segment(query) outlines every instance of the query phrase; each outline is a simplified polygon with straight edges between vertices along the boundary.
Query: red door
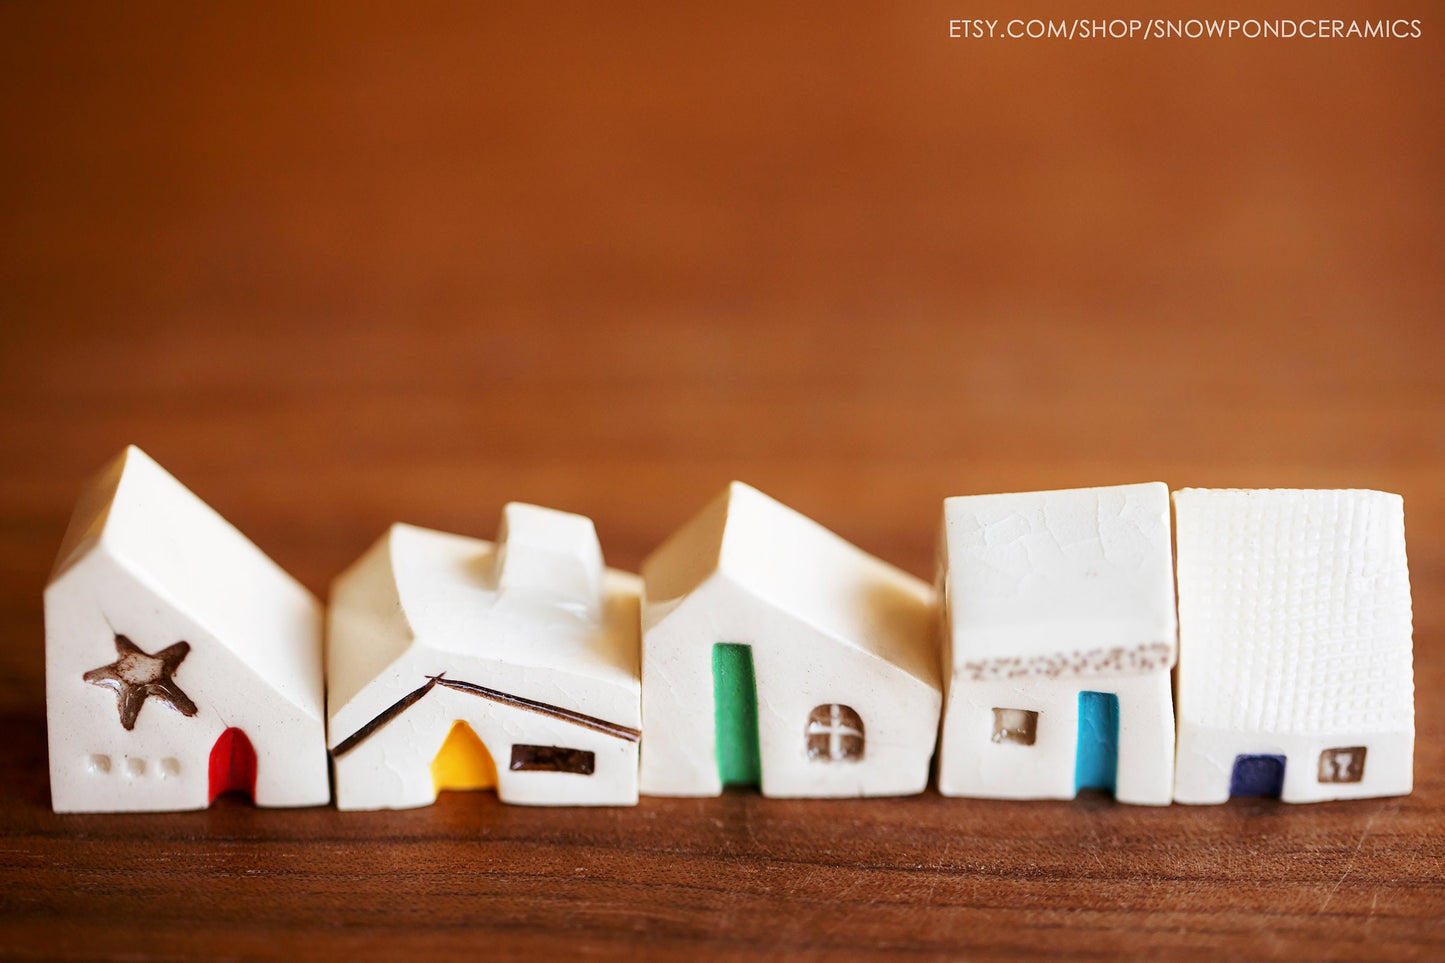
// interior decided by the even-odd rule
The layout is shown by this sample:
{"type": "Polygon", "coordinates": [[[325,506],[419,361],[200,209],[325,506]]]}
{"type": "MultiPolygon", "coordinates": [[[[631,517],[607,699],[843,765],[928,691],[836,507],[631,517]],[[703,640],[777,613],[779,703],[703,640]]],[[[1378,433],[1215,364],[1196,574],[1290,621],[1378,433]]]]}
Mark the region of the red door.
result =
{"type": "Polygon", "coordinates": [[[232,727],[225,730],[214,745],[209,758],[209,801],[213,804],[217,797],[228,791],[239,790],[254,800],[254,791],[256,775],[256,756],[250,741],[241,729],[232,727]]]}

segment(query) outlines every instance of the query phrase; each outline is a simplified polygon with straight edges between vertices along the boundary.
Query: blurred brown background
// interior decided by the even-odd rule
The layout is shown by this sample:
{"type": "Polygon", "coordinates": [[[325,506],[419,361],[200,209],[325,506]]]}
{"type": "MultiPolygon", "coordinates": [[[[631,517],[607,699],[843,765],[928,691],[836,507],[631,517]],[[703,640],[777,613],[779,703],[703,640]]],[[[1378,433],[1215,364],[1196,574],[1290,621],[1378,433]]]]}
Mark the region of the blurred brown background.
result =
{"type": "MultiPolygon", "coordinates": [[[[1164,952],[1434,956],[1445,933],[1442,896],[1445,638],[1445,10],[1425,2],[1309,4],[1310,16],[1422,18],[1420,40],[949,40],[949,18],[1143,17],[1125,4],[1036,2],[1025,8],[948,3],[247,5],[3,4],[0,19],[0,706],[17,737],[7,758],[9,853],[0,935],[16,955],[59,953],[59,928],[96,953],[131,911],[113,861],[228,835],[257,842],[234,857],[266,878],[285,872],[258,854],[279,834],[369,833],[369,854],[322,902],[354,908],[365,886],[421,896],[377,869],[407,864],[387,839],[440,832],[431,819],[520,826],[507,859],[556,859],[529,879],[571,873],[594,823],[448,801],[402,825],[296,813],[62,820],[45,813],[41,588],[80,483],[126,442],[137,442],[318,593],[394,519],[491,538],[504,501],[525,500],[593,515],[611,563],[629,568],[731,477],[745,479],[895,563],[926,576],[944,495],[1164,479],[1172,486],[1373,487],[1404,494],[1417,621],[1418,791],[1409,800],[1292,810],[1132,811],[920,801],[910,818],[996,829],[985,886],[967,844],[940,861],[938,836],[914,839],[936,875],[919,879],[893,804],[840,804],[860,835],[830,841],[828,871],[818,869],[818,811],[746,797],[585,817],[621,821],[619,853],[643,848],[661,812],[677,828],[659,852],[718,856],[672,889],[628,891],[657,873],[657,852],[596,879],[626,904],[580,924],[603,889],[537,896],[520,882],[444,924],[463,947],[493,918],[496,950],[613,950],[632,941],[743,953],[918,952],[1164,952]],[[869,901],[897,896],[936,915],[870,916],[869,901]],[[1092,857],[1048,854],[1091,818],[1092,857]],[[76,825],[111,847],[81,855],[76,825]],[[760,890],[718,866],[773,879],[760,890]],[[530,945],[533,928],[571,942],[530,945]],[[674,905],[662,922],[637,907],[674,905]]],[[[275,951],[266,927],[334,949],[313,906],[290,918],[248,889],[226,938],[241,956],[275,951]]],[[[1264,1],[1247,4],[1160,4],[1149,16],[1301,17],[1300,8],[1264,1]]],[[[203,923],[178,914],[169,949],[198,953],[203,923]]],[[[400,924],[359,945],[390,951],[418,934],[400,924]]],[[[209,864],[213,894],[238,870],[209,864]]]]}

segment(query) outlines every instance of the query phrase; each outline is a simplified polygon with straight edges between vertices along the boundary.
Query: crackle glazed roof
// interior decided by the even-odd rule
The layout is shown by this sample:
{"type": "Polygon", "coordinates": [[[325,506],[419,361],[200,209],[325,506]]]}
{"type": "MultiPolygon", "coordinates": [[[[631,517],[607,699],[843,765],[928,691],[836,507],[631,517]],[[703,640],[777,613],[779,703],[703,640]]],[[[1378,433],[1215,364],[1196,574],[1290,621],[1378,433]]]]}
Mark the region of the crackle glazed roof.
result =
{"type": "Polygon", "coordinates": [[[319,602],[236,528],[136,446],[129,446],[97,475],[78,504],[62,544],[50,581],[58,581],[96,550],[108,552],[162,600],[202,627],[283,697],[314,718],[322,718],[322,678],[314,642],[322,617],[319,602]],[[253,604],[257,596],[267,599],[264,605],[253,604]]]}
{"type": "Polygon", "coordinates": [[[809,518],[742,482],[735,482],[656,550],[642,566],[645,583],[644,627],[656,623],[683,604],[690,593],[718,571],[756,597],[826,633],[841,643],[882,658],[927,684],[938,686],[938,673],[933,590],[929,585],[869,554],[809,518]]]}
{"type": "Polygon", "coordinates": [[[1403,732],[1413,730],[1412,618],[1404,533],[1403,502],[1399,495],[1363,490],[1183,490],[1174,494],[1177,525],[1181,639],[1178,707],[1181,718],[1203,727],[1256,732],[1311,733],[1403,732]]]}
{"type": "Polygon", "coordinates": [[[1134,674],[1172,667],[1177,649],[1168,489],[1162,482],[1113,487],[955,497],[945,499],[943,551],[947,567],[945,587],[954,674],[960,678],[983,679],[1134,674]]]}

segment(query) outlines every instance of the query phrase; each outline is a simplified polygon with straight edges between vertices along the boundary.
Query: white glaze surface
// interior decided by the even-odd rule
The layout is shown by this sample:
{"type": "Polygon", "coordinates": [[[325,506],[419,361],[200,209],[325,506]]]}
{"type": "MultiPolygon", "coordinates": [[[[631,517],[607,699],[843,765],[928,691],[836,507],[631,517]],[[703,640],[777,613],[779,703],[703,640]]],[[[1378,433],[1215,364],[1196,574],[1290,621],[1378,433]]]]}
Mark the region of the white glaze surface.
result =
{"type": "MultiPolygon", "coordinates": [[[[329,628],[330,744],[335,749],[433,676],[471,684],[636,730],[640,724],[638,629],[639,578],[602,567],[595,532],[588,518],[514,503],[505,508],[501,544],[398,524],[334,583],[329,628]]],[[[453,722],[466,721],[486,746],[498,769],[498,795],[504,802],[551,805],[636,803],[637,796],[637,743],[529,709],[439,686],[335,759],[337,806],[342,809],[397,808],[430,804],[436,798],[429,767],[453,722]],[[593,775],[508,769],[513,744],[557,746],[595,752],[596,769],[593,775]]]]}
{"type": "Polygon", "coordinates": [[[926,787],[941,701],[937,665],[934,596],[927,584],[867,554],[816,523],[746,485],[735,482],[644,562],[642,792],[655,795],[715,795],[722,790],[716,760],[712,650],[715,643],[751,644],[757,690],[762,793],[771,796],[820,797],[912,794],[926,787]],[[834,761],[808,758],[806,732],[811,710],[833,704],[851,706],[864,722],[865,748],[862,759],[834,761]]]}
{"type": "Polygon", "coordinates": [[[952,622],[952,673],[995,677],[1019,670],[1093,675],[1132,671],[1127,659],[1118,666],[1099,665],[1088,653],[1140,652],[1146,664],[1133,670],[1174,664],[1176,631],[1168,488],[1158,482],[1099,488],[955,497],[944,501],[944,539],[948,601],[952,622]]]}
{"type": "Polygon", "coordinates": [[[136,447],[129,447],[96,477],[80,498],[45,595],[47,687],[52,799],[56,811],[178,810],[207,807],[210,750],[227,727],[242,728],[257,753],[256,804],[264,806],[324,805],[330,798],[325,751],[321,665],[321,604],[245,537],[136,447]],[[170,677],[196,709],[189,717],[154,695],[144,699],[130,731],[123,726],[115,689],[85,682],[85,674],[118,662],[116,635],[124,635],[144,653],[134,671],[156,669],[148,658],[182,641],[190,646],[170,677]]]}
{"type": "Polygon", "coordinates": [[[944,670],[948,678],[939,754],[939,790],[946,795],[1010,798],[1071,798],[1075,793],[1079,693],[1086,690],[1116,694],[1120,709],[1116,798],[1123,802],[1162,805],[1170,801],[1174,745],[1169,673],[1177,650],[1168,491],[1161,482],[1113,487],[946,498],[938,575],[944,588],[944,670]],[[1027,745],[993,741],[994,708],[1031,710],[1039,713],[1036,743],[1027,745]]]}
{"type": "Polygon", "coordinates": [[[1174,493],[1178,533],[1181,651],[1178,678],[1179,742],[1175,800],[1193,803],[1221,802],[1228,798],[1231,771],[1237,754],[1286,755],[1283,800],[1296,802],[1408,793],[1411,789],[1414,728],[1411,605],[1404,535],[1403,502],[1399,495],[1363,490],[1184,490],[1174,493]],[[1368,748],[1362,780],[1348,784],[1318,780],[1319,754],[1326,749],[1355,746],[1368,748]]]}

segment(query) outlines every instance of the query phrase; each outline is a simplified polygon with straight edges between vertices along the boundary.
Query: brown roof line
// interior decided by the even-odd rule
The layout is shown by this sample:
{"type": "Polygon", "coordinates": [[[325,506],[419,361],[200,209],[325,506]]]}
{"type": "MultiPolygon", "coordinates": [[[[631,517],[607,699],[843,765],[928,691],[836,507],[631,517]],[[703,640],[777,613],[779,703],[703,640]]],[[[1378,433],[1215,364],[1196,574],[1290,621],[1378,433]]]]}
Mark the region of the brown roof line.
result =
{"type": "Polygon", "coordinates": [[[426,695],[437,685],[543,715],[631,742],[640,742],[640,730],[624,726],[571,710],[463,681],[447,679],[441,674],[430,676],[425,684],[409,693],[346,738],[332,750],[333,757],[339,757],[347,753],[404,712],[426,695]]]}

